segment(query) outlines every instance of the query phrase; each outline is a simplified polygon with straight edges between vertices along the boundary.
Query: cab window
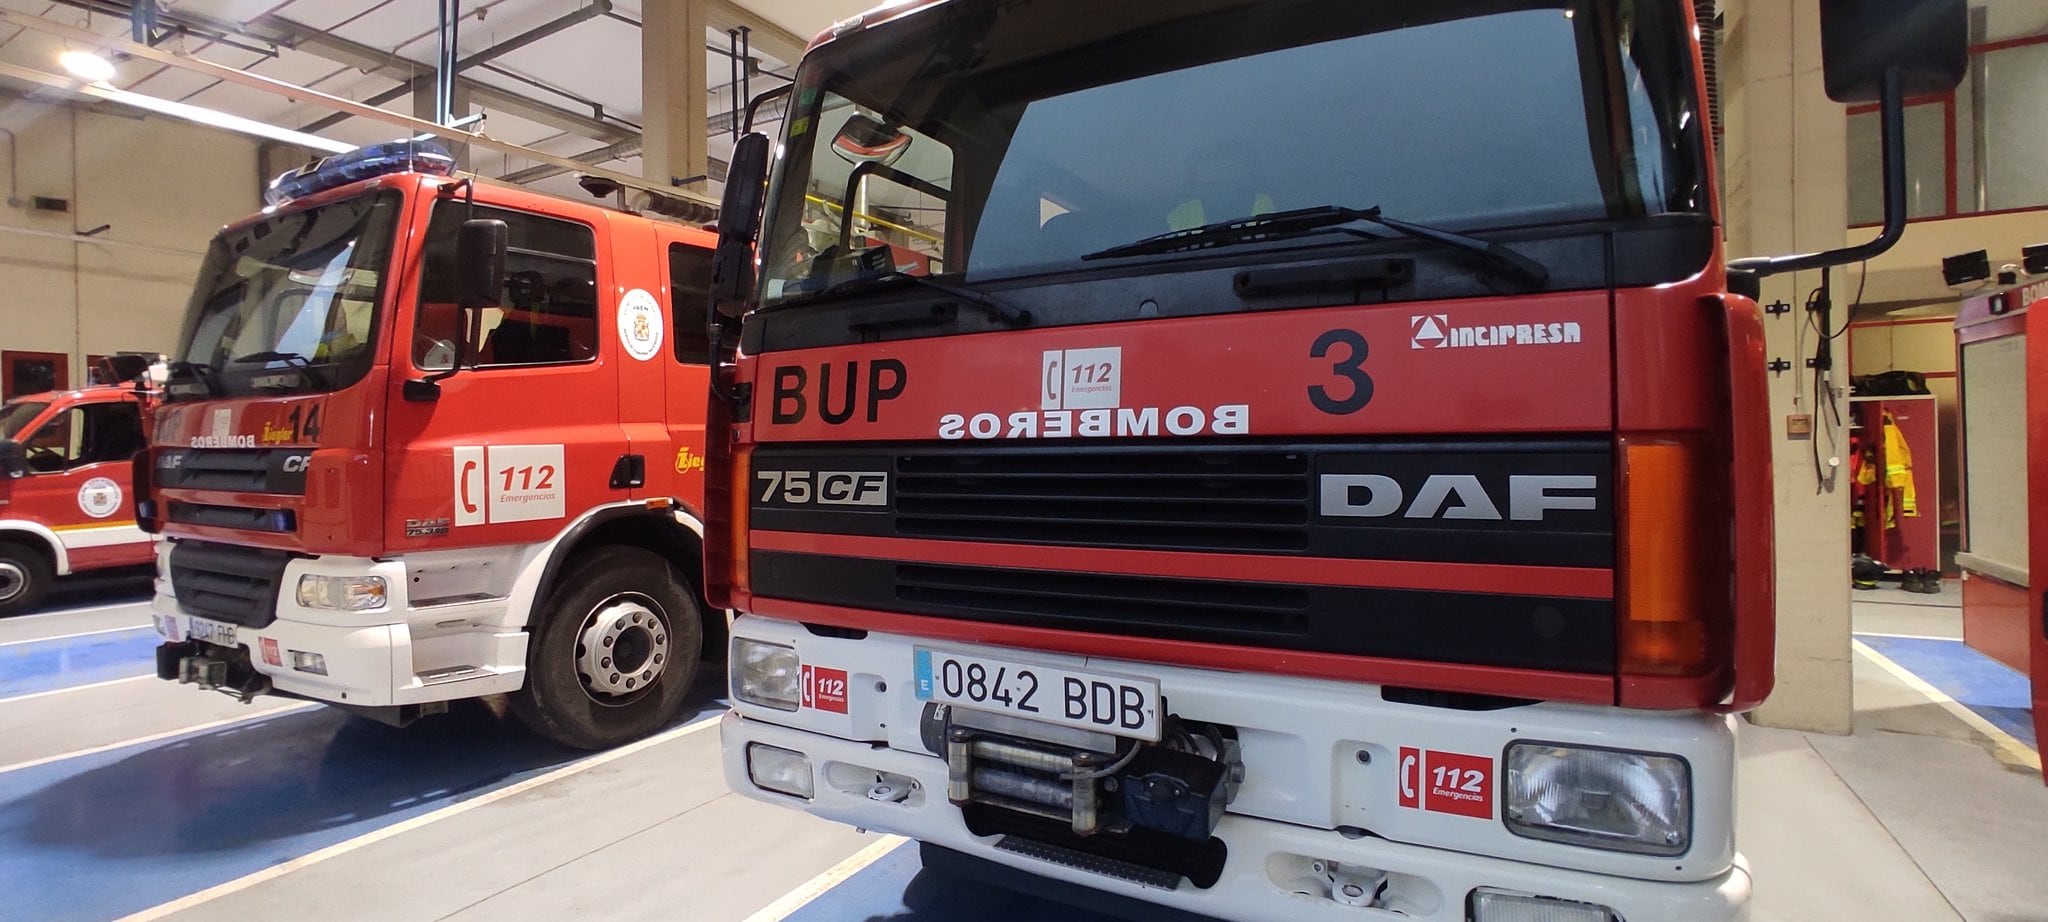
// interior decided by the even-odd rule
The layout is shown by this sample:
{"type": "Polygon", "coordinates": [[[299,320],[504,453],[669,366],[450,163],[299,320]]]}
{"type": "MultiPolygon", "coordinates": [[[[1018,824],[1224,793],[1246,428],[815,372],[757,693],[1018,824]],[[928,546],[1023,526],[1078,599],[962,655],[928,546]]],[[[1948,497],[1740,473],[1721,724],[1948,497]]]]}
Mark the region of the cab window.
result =
{"type": "Polygon", "coordinates": [[[34,473],[55,473],[90,464],[129,460],[144,447],[139,411],[135,404],[122,402],[96,404],[74,407],[50,418],[24,441],[27,465],[34,473]]]}
{"type": "Polygon", "coordinates": [[[712,251],[679,243],[669,245],[669,283],[675,356],[683,364],[710,364],[707,326],[712,268],[712,251]]]}
{"type": "Polygon", "coordinates": [[[450,200],[435,204],[422,261],[421,295],[412,350],[414,364],[425,371],[449,368],[458,343],[465,338],[463,316],[457,305],[454,261],[457,230],[470,217],[505,221],[509,231],[505,286],[497,306],[472,312],[467,325],[468,367],[487,368],[590,362],[597,355],[599,326],[594,232],[585,225],[537,215],[450,200]]]}

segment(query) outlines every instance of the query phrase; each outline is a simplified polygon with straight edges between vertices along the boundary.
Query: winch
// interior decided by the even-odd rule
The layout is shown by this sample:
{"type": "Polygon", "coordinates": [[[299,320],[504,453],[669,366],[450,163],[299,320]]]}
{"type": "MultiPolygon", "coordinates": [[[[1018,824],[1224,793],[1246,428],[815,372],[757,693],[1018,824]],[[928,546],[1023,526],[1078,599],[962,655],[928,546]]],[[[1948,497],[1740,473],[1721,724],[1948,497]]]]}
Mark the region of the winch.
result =
{"type": "Polygon", "coordinates": [[[958,806],[976,804],[1067,822],[1077,837],[1145,829],[1196,841],[1209,838],[1245,776],[1240,746],[1231,728],[1168,717],[1160,743],[1147,743],[1096,732],[1059,727],[1004,715],[940,706],[927,711],[927,740],[948,762],[948,800],[958,806]]]}

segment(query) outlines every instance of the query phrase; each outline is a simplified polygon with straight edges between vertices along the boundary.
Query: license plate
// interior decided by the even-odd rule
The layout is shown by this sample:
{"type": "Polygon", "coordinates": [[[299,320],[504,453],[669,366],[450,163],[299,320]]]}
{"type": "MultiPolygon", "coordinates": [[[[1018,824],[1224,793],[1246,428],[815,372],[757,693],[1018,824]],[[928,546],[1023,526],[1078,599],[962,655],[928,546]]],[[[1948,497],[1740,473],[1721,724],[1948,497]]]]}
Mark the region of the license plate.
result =
{"type": "Polygon", "coordinates": [[[915,647],[916,695],[920,699],[1155,742],[1160,739],[1162,718],[1158,682],[1147,679],[1079,671],[964,655],[915,647]]]}
{"type": "Polygon", "coordinates": [[[237,625],[191,617],[188,634],[192,640],[205,642],[227,647],[237,646],[237,625]]]}

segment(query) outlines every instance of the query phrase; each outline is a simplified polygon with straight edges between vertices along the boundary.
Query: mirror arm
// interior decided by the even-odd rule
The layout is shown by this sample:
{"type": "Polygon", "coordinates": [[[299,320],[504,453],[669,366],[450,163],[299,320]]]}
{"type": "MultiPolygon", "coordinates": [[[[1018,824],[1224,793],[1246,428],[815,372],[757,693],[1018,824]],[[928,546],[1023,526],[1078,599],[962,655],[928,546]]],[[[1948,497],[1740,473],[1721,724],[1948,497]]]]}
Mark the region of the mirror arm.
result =
{"type": "Polygon", "coordinates": [[[1731,262],[1728,268],[1733,272],[1744,272],[1756,278],[1866,261],[1887,252],[1902,238],[1907,224],[1907,187],[1905,167],[1904,96],[1901,74],[1896,67],[1887,71],[1882,82],[1880,105],[1882,145],[1884,212],[1882,229],[1876,238],[1861,245],[1805,255],[1745,258],[1731,262]]]}
{"type": "Polygon", "coordinates": [[[790,95],[796,85],[792,82],[764,92],[754,97],[748,104],[745,109],[742,134],[753,132],[753,126],[757,111],[764,103],[790,95]]]}

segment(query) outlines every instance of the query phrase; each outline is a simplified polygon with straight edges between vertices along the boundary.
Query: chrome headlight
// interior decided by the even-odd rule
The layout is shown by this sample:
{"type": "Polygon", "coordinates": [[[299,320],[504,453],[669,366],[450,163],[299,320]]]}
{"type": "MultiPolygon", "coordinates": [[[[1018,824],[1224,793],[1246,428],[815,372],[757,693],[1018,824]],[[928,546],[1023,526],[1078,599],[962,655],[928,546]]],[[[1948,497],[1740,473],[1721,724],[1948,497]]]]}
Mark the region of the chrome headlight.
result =
{"type": "Polygon", "coordinates": [[[730,690],[735,699],[756,705],[788,711],[797,711],[800,699],[800,663],[796,651],[791,647],[735,637],[732,644],[730,662],[730,690]]]}
{"type": "Polygon", "coordinates": [[[1608,850],[1663,856],[1679,855],[1689,849],[1691,828],[1689,766],[1677,756],[1532,742],[1515,742],[1506,750],[1507,795],[1502,816],[1510,831],[1526,837],[1608,850]]]}
{"type": "Polygon", "coordinates": [[[301,576],[296,589],[296,600],[301,607],[353,611],[368,611],[382,608],[386,605],[387,585],[383,576],[329,576],[308,574],[301,576]]]}

